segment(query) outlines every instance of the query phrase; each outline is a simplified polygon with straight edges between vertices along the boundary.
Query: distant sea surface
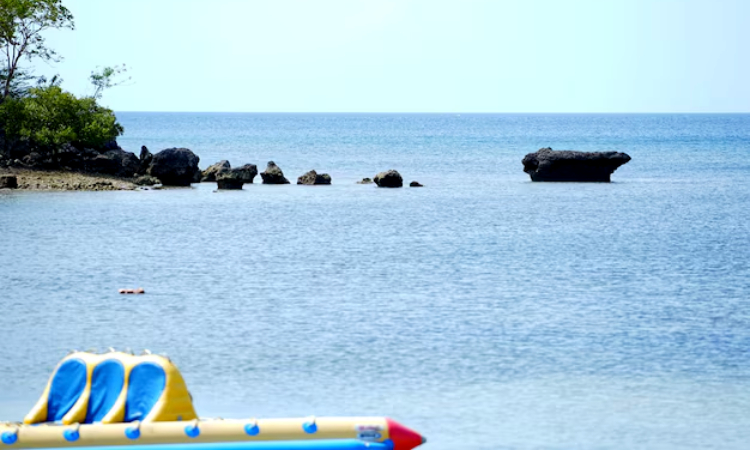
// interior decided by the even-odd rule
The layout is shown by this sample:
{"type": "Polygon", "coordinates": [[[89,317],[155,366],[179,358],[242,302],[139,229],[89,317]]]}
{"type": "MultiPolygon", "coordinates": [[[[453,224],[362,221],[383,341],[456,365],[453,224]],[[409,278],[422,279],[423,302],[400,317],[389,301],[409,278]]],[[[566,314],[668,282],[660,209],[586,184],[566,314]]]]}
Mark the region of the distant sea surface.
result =
{"type": "Polygon", "coordinates": [[[181,368],[201,416],[264,417],[387,415],[423,433],[429,441],[424,450],[571,449],[747,449],[750,442],[750,115],[205,114],[201,113],[119,113],[126,132],[118,141],[127,150],[188,147],[201,157],[201,168],[225,158],[235,165],[275,161],[291,181],[310,169],[332,174],[333,186],[263,186],[259,180],[238,192],[216,192],[213,182],[182,189],[123,192],[0,192],[0,344],[0,419],[19,421],[39,397],[55,364],[71,349],[144,348],[169,355],[181,368]],[[532,183],[522,171],[522,156],[547,145],[555,149],[626,151],[633,160],[616,171],[610,184],[532,183]],[[391,168],[426,187],[388,190],[354,182],[391,168]],[[122,296],[118,288],[145,287],[146,295],[122,296]]]}

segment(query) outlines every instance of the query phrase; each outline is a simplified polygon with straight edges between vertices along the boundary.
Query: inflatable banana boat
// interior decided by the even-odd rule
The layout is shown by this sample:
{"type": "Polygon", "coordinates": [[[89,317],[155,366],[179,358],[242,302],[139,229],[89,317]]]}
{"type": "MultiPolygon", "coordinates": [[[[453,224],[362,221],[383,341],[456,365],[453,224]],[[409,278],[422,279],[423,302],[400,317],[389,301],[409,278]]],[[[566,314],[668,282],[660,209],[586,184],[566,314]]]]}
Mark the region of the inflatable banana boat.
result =
{"type": "Polygon", "coordinates": [[[176,366],[166,357],[147,353],[138,356],[128,353],[112,351],[108,353],[73,352],[63,359],[55,369],[40,399],[21,423],[0,422],[0,449],[57,449],[83,447],[93,450],[395,450],[410,450],[424,443],[425,439],[417,433],[388,418],[378,417],[225,420],[198,418],[184,380],[176,366]]]}

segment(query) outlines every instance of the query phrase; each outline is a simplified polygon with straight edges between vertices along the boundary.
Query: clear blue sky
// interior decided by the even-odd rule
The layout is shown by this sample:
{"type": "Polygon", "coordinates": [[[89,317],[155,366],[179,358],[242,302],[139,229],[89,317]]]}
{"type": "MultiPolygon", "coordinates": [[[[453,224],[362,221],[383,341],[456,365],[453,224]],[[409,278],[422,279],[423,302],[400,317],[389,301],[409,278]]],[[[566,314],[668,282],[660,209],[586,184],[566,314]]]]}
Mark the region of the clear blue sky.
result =
{"type": "Polygon", "coordinates": [[[52,67],[37,63],[37,73],[61,73],[65,88],[77,94],[91,93],[87,78],[93,67],[126,63],[132,82],[106,92],[102,102],[118,111],[385,112],[750,112],[750,0],[393,0],[105,0],[63,0],[76,18],[76,30],[47,33],[48,42],[66,58],[52,67]]]}

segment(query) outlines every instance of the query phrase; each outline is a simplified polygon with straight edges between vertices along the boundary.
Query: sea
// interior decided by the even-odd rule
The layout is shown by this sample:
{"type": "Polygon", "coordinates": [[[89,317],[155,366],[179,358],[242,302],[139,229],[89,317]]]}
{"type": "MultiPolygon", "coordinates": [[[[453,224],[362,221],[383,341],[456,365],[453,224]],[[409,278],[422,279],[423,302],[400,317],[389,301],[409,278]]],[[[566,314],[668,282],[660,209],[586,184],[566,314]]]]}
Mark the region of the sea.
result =
{"type": "Polygon", "coordinates": [[[275,161],[291,181],[311,169],[332,175],[332,186],[262,185],[259,178],[239,191],[216,191],[215,183],[194,184],[191,188],[110,192],[0,192],[0,420],[20,421],[40,395],[56,363],[72,349],[146,349],[168,356],[180,367],[201,417],[388,416],[426,436],[425,450],[568,449],[746,449],[750,447],[750,114],[279,114],[118,112],[125,130],[120,146],[137,154],[143,144],[153,153],[169,147],[187,147],[199,156],[201,169],[226,158],[234,166],[275,161]],[[627,152],[633,159],[613,174],[611,183],[534,183],[522,169],[522,157],[541,148],[627,152]],[[391,168],[400,171],[406,183],[418,180],[424,188],[384,189],[355,182],[391,168]],[[120,295],[117,289],[143,287],[146,295],[120,295]]]}

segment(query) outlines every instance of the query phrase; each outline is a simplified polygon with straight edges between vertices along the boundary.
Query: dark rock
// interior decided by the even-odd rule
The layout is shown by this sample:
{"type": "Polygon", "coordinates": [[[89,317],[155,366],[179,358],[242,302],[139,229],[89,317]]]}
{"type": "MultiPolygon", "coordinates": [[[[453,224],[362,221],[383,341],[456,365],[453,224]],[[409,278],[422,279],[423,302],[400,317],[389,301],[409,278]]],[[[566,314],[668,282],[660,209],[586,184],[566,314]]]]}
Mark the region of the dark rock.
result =
{"type": "Polygon", "coordinates": [[[147,186],[152,186],[160,183],[160,182],[157,178],[147,175],[143,175],[136,177],[133,181],[136,185],[147,186]]]}
{"type": "Polygon", "coordinates": [[[6,188],[11,189],[15,189],[18,187],[17,178],[15,175],[3,175],[5,176],[0,176],[0,189],[6,188]]]}
{"type": "Polygon", "coordinates": [[[41,154],[37,152],[31,152],[22,158],[22,165],[31,168],[43,168],[47,163],[46,158],[41,154]]]}
{"type": "Polygon", "coordinates": [[[202,172],[201,182],[209,182],[216,181],[216,175],[222,172],[228,171],[232,168],[228,160],[223,160],[210,166],[202,172]]]}
{"type": "Polygon", "coordinates": [[[189,186],[193,181],[197,173],[201,173],[198,165],[200,158],[190,150],[185,148],[173,148],[163,150],[154,155],[148,170],[148,174],[159,179],[164,186],[189,186]]]}
{"type": "Polygon", "coordinates": [[[87,160],[95,157],[101,153],[90,149],[81,149],[74,147],[70,144],[63,144],[55,153],[54,159],[56,160],[56,168],[72,170],[85,170],[86,166],[87,160]]]}
{"type": "Polygon", "coordinates": [[[398,188],[403,186],[403,180],[400,174],[395,170],[390,170],[377,174],[374,178],[374,182],[379,187],[398,188]]]}
{"type": "Polygon", "coordinates": [[[146,174],[151,163],[153,159],[153,155],[146,146],[142,146],[141,149],[139,158],[140,162],[138,173],[142,175],[146,174]]]}
{"type": "Polygon", "coordinates": [[[312,170],[299,177],[298,176],[297,184],[310,185],[331,185],[331,178],[329,174],[319,174],[314,170],[312,170]]]}
{"type": "Polygon", "coordinates": [[[106,142],[103,146],[103,150],[107,151],[110,150],[121,150],[121,148],[117,142],[115,138],[110,141],[106,142]]]}
{"type": "Polygon", "coordinates": [[[245,176],[243,172],[234,169],[229,171],[221,172],[216,175],[217,188],[220,190],[241,190],[243,186],[245,176]]]}
{"type": "Polygon", "coordinates": [[[86,170],[92,172],[100,173],[124,177],[132,177],[137,173],[140,167],[140,162],[134,153],[115,149],[106,152],[86,161],[86,170]]]}
{"type": "Polygon", "coordinates": [[[262,178],[264,184],[287,184],[291,183],[284,177],[282,170],[272,161],[269,161],[266,170],[260,174],[262,178]]]}
{"type": "Polygon", "coordinates": [[[412,181],[409,186],[412,187],[423,187],[423,185],[416,181],[412,181]]]}
{"type": "Polygon", "coordinates": [[[372,179],[368,178],[363,178],[362,180],[357,182],[357,184],[371,184],[373,183],[372,179]]]}
{"type": "Polygon", "coordinates": [[[562,181],[585,182],[610,182],[610,176],[617,168],[631,160],[629,155],[619,152],[593,152],[567,151],[555,151],[550,148],[543,148],[534,153],[527,154],[523,159],[524,172],[528,173],[533,181],[562,181]]]}
{"type": "Polygon", "coordinates": [[[258,174],[258,170],[256,165],[252,164],[245,164],[245,165],[232,169],[233,172],[239,173],[244,184],[252,184],[255,178],[258,174]]]}

